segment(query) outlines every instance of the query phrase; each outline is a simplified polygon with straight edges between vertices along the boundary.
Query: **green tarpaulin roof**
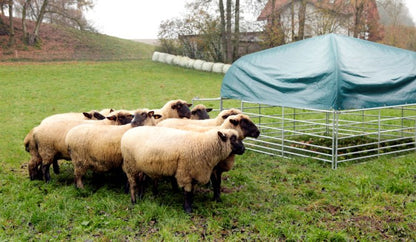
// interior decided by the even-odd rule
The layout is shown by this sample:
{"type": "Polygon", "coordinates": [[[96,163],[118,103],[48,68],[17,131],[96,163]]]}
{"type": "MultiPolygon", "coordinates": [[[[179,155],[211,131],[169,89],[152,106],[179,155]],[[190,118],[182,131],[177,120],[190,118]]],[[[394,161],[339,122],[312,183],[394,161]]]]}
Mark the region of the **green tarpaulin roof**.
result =
{"type": "Polygon", "coordinates": [[[221,97],[272,105],[301,108],[308,108],[326,110],[339,110],[369,108],[416,103],[416,52],[401,49],[354,38],[333,34],[328,34],[261,51],[244,56],[234,62],[224,77],[221,89],[221,97]]]}

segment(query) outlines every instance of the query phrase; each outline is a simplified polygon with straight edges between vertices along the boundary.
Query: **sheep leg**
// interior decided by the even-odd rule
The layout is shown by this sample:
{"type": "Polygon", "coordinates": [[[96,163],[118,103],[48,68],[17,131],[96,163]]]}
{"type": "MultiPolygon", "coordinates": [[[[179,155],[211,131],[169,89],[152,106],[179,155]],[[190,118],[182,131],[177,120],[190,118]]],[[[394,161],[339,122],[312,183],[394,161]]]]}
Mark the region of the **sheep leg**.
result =
{"type": "Polygon", "coordinates": [[[159,179],[158,178],[154,178],[153,180],[152,178],[153,183],[152,192],[154,196],[158,195],[158,183],[159,179]]]}
{"type": "Polygon", "coordinates": [[[173,191],[176,192],[180,191],[179,190],[179,189],[176,178],[173,176],[171,177],[170,178],[170,179],[173,191]]]}
{"type": "Polygon", "coordinates": [[[138,176],[139,187],[138,188],[138,193],[139,199],[142,199],[144,195],[145,187],[144,183],[146,179],[146,175],[142,172],[140,172],[138,176]]]}
{"type": "MultiPolygon", "coordinates": [[[[136,180],[135,176],[129,175],[131,174],[126,174],[127,176],[128,181],[130,188],[130,195],[132,204],[135,204],[136,202],[136,189],[137,187],[136,180]]],[[[139,175],[140,177],[140,174],[139,175]]]]}
{"type": "Polygon", "coordinates": [[[215,167],[211,175],[211,180],[213,188],[213,194],[214,192],[213,200],[219,202],[221,202],[222,201],[220,197],[221,189],[221,185],[222,179],[221,177],[223,172],[221,168],[217,167],[215,167]]]}
{"type": "Polygon", "coordinates": [[[135,204],[136,202],[136,188],[137,186],[135,182],[134,183],[130,183],[130,195],[132,204],[135,204]]]}
{"type": "Polygon", "coordinates": [[[83,181],[82,183],[82,178],[85,172],[86,171],[84,171],[78,167],[77,166],[75,162],[74,164],[74,183],[77,188],[82,189],[84,188],[83,181]]]}
{"type": "Polygon", "coordinates": [[[53,169],[55,174],[59,174],[60,172],[59,164],[58,163],[57,159],[54,159],[53,164],[53,169]]]}
{"type": "Polygon", "coordinates": [[[184,197],[185,197],[184,201],[184,205],[183,205],[185,212],[189,214],[190,213],[192,212],[192,207],[194,191],[194,187],[196,183],[196,181],[194,180],[192,180],[191,184],[188,184],[184,186],[184,197]]]}
{"type": "Polygon", "coordinates": [[[184,191],[184,195],[185,199],[183,207],[184,207],[184,211],[189,214],[190,213],[192,212],[193,193],[193,191],[187,192],[188,191],[184,191]]]}
{"type": "Polygon", "coordinates": [[[28,164],[28,168],[30,179],[31,180],[39,179],[42,180],[43,178],[42,171],[41,167],[39,168],[39,164],[41,166],[42,160],[41,160],[40,156],[35,154],[31,154],[31,159],[28,164]]]}
{"type": "Polygon", "coordinates": [[[49,167],[50,169],[50,164],[42,164],[42,171],[44,178],[45,182],[49,182],[51,177],[50,176],[49,167]]]}

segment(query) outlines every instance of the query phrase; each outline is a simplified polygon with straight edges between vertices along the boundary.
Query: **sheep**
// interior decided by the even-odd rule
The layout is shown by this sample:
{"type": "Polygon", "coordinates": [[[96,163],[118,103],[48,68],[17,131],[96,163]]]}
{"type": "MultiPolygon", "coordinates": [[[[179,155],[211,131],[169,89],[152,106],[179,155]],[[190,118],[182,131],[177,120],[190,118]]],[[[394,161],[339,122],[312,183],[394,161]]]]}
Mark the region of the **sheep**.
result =
{"type": "MultiPolygon", "coordinates": [[[[58,120],[52,121],[41,124],[33,129],[31,138],[33,141],[29,142],[29,148],[33,148],[32,153],[38,153],[33,155],[29,163],[29,174],[31,179],[37,177],[37,167],[41,164],[41,171],[46,182],[50,181],[49,167],[59,159],[70,159],[65,142],[65,138],[68,131],[79,124],[90,123],[96,124],[119,125],[130,123],[133,118],[131,113],[124,111],[118,111],[113,113],[104,120],[58,120]],[[37,159],[37,154],[40,159],[37,159]]],[[[56,172],[60,172],[55,170],[54,170],[56,172]]]]}
{"type": "Polygon", "coordinates": [[[232,115],[240,114],[242,113],[240,110],[236,109],[227,109],[229,110],[224,110],[218,114],[216,118],[210,119],[201,120],[179,119],[167,119],[162,121],[157,124],[157,126],[163,127],[167,127],[178,128],[181,126],[189,125],[210,126],[218,126],[222,124],[226,118],[227,118],[232,115]]]}
{"type": "MultiPolygon", "coordinates": [[[[247,115],[243,114],[239,114],[230,116],[218,127],[224,129],[235,129],[238,133],[241,140],[247,137],[251,137],[256,138],[260,135],[260,131],[247,115]]],[[[224,160],[219,162],[214,168],[211,177],[211,181],[213,186],[214,196],[213,200],[220,202],[221,178],[223,172],[228,171],[233,167],[234,161],[234,155],[232,155],[224,160]]],[[[216,126],[201,126],[192,124],[190,125],[184,125],[176,126],[174,122],[165,122],[163,127],[168,127],[199,132],[204,132],[215,127],[216,126]],[[168,125],[171,124],[171,126],[168,125]]],[[[153,184],[153,189],[154,193],[157,193],[157,179],[153,184]]],[[[177,189],[172,182],[172,184],[175,190],[177,189]]]]}
{"type": "Polygon", "coordinates": [[[175,129],[163,127],[139,127],[129,130],[124,134],[121,140],[121,148],[123,160],[122,170],[126,173],[130,187],[131,203],[136,203],[136,178],[140,178],[139,183],[139,197],[143,197],[143,183],[142,179],[144,173],[152,179],[164,176],[175,176],[178,186],[184,189],[185,200],[184,205],[184,210],[188,213],[192,212],[192,199],[195,181],[204,185],[209,181],[212,170],[218,162],[225,159],[231,154],[243,154],[245,150],[244,145],[238,137],[237,131],[229,129],[210,130],[202,133],[175,129]]]}
{"type": "Polygon", "coordinates": [[[134,118],[130,124],[118,126],[108,126],[89,124],[85,124],[79,125],[71,129],[67,134],[65,140],[72,163],[74,167],[74,180],[77,188],[83,188],[82,178],[88,169],[91,169],[96,172],[105,172],[112,169],[121,168],[122,158],[120,147],[121,136],[128,130],[134,127],[146,125],[153,126],[155,125],[155,119],[162,117],[159,115],[146,109],[139,109],[134,113],[134,118]]]}
{"type": "Polygon", "coordinates": [[[185,101],[179,99],[177,100],[173,100],[169,101],[160,109],[156,109],[155,108],[154,113],[162,116],[160,118],[156,120],[156,124],[166,119],[178,119],[185,118],[189,119],[191,117],[191,113],[189,107],[193,104],[189,104],[185,101]]]}
{"type": "Polygon", "coordinates": [[[55,120],[102,120],[112,112],[115,110],[113,109],[104,109],[100,111],[92,110],[88,112],[84,112],[80,113],[74,112],[58,114],[50,115],[52,116],[47,117],[41,121],[41,124],[55,120]]]}
{"type": "Polygon", "coordinates": [[[214,109],[210,108],[206,108],[206,106],[202,104],[199,104],[197,105],[191,109],[191,115],[190,119],[200,120],[204,119],[208,119],[210,118],[208,112],[210,112],[214,109]]]}

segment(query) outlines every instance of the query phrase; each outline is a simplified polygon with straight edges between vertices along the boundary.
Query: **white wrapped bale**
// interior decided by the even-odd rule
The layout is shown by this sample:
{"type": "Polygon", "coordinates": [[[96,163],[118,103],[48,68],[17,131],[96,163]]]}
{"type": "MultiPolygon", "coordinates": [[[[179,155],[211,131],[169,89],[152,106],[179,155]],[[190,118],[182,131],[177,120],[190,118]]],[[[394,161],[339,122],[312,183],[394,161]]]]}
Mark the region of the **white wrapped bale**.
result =
{"type": "Polygon", "coordinates": [[[152,56],[152,61],[159,61],[160,55],[162,53],[155,51],[152,56]]]}
{"type": "Polygon", "coordinates": [[[186,66],[187,68],[191,68],[192,69],[195,62],[195,59],[189,59],[189,60],[186,66]]]}
{"type": "Polygon", "coordinates": [[[165,62],[163,63],[169,64],[173,64],[173,60],[175,57],[175,55],[167,54],[166,53],[165,62]]]}
{"type": "Polygon", "coordinates": [[[203,62],[202,69],[204,71],[211,72],[212,70],[212,68],[214,64],[213,62],[205,62],[204,64],[203,62]]]}
{"type": "Polygon", "coordinates": [[[190,58],[186,56],[182,56],[179,61],[179,66],[183,67],[187,67],[188,63],[190,59],[190,58]]]}
{"type": "Polygon", "coordinates": [[[162,63],[165,63],[165,61],[167,54],[165,53],[159,53],[158,61],[162,63]]]}
{"type": "Polygon", "coordinates": [[[181,56],[174,56],[172,60],[172,64],[177,65],[179,65],[180,60],[181,56]]]}
{"type": "Polygon", "coordinates": [[[199,60],[195,60],[194,65],[193,63],[193,68],[197,70],[202,70],[202,65],[206,62],[202,60],[197,59],[199,60]]]}
{"type": "Polygon", "coordinates": [[[214,63],[212,67],[212,71],[216,73],[223,73],[224,64],[222,63],[214,63]]]}
{"type": "Polygon", "coordinates": [[[223,73],[226,73],[231,66],[230,64],[224,64],[223,69],[223,73]]]}

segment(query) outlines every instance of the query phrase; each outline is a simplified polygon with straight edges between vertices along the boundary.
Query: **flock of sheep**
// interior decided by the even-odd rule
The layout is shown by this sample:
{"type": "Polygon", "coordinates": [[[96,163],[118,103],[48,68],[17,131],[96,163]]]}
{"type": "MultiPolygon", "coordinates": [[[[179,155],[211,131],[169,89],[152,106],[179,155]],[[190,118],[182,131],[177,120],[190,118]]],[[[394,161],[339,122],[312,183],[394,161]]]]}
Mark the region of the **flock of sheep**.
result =
{"type": "Polygon", "coordinates": [[[77,188],[84,188],[82,179],[88,170],[96,172],[107,172],[116,168],[122,168],[127,177],[132,204],[136,202],[136,195],[142,198],[144,190],[144,181],[148,176],[153,182],[153,192],[157,193],[157,180],[162,177],[170,177],[175,179],[174,188],[183,188],[185,197],[184,209],[187,213],[192,212],[192,200],[195,183],[206,184],[211,180],[214,193],[214,200],[220,201],[221,176],[224,171],[229,171],[234,165],[234,156],[243,154],[245,150],[242,140],[246,137],[258,137],[260,133],[258,129],[248,116],[243,114],[237,109],[231,109],[220,112],[216,118],[209,119],[208,112],[212,110],[200,104],[189,110],[190,104],[182,100],[173,100],[168,102],[160,109],[151,110],[147,109],[138,109],[134,111],[106,109],[81,113],[71,113],[57,114],[46,118],[29,132],[24,140],[25,149],[31,156],[28,166],[30,179],[44,179],[47,183],[51,178],[49,170],[52,164],[55,173],[59,173],[58,159],[71,160],[74,167],[74,180],[77,188]]]}

